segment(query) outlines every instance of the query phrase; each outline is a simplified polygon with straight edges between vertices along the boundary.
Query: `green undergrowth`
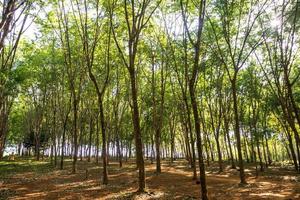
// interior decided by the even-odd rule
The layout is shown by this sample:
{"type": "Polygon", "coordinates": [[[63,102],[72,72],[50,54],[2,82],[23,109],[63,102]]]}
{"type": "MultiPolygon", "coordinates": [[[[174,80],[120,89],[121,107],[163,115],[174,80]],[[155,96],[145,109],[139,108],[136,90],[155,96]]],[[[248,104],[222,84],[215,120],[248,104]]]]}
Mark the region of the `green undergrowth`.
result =
{"type": "Polygon", "coordinates": [[[42,161],[36,161],[32,158],[21,158],[23,159],[16,158],[14,161],[5,159],[1,161],[0,162],[0,179],[9,177],[15,174],[30,172],[32,172],[36,174],[39,174],[44,173],[49,171],[53,168],[51,164],[47,161],[46,160],[42,161]]]}

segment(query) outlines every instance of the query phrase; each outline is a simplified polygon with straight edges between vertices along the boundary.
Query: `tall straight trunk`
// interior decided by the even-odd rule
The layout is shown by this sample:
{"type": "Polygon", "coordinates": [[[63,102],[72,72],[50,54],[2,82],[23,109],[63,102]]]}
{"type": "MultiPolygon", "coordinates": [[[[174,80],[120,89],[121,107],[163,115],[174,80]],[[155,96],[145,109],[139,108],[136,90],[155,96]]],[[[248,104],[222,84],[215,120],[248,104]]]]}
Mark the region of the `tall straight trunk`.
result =
{"type": "MultiPolygon", "coordinates": [[[[0,161],[3,157],[5,146],[7,131],[7,123],[5,119],[3,119],[2,125],[3,127],[0,127],[0,161]]],[[[5,115],[4,118],[6,118],[5,115]]],[[[1,116],[1,112],[0,114],[1,116]]],[[[1,117],[3,117],[2,115],[1,117]]],[[[0,125],[1,126],[1,123],[0,125]]]]}
{"type": "MultiPolygon", "coordinates": [[[[156,119],[157,119],[156,133],[155,135],[157,136],[158,148],[159,148],[161,137],[161,132],[163,124],[164,108],[165,90],[165,80],[164,69],[164,65],[165,64],[161,63],[160,78],[160,101],[159,112],[156,114],[159,114],[156,119]]],[[[157,173],[160,173],[161,171],[161,166],[160,161],[159,159],[159,164],[157,164],[157,173]]],[[[154,75],[154,66],[153,68],[153,77],[154,75]]],[[[153,80],[155,80],[154,77],[153,80]]],[[[153,81],[154,83],[156,82],[154,81],[153,81]]],[[[166,150],[168,149],[166,148],[165,148],[166,150]]],[[[154,99],[155,101],[155,98],[154,99]]],[[[158,159],[157,160],[158,162],[158,159]]]]}
{"type": "Polygon", "coordinates": [[[96,162],[98,165],[99,161],[99,127],[98,116],[97,114],[96,123],[96,162]]]}
{"type": "Polygon", "coordinates": [[[180,148],[181,152],[180,153],[181,157],[186,159],[186,148],[184,140],[179,140],[180,145],[181,143],[180,148]]]}
{"type": "Polygon", "coordinates": [[[80,161],[82,161],[84,156],[83,145],[84,141],[83,140],[83,128],[82,127],[84,126],[81,126],[79,135],[80,135],[79,141],[80,149],[80,161]]]}
{"type": "MultiPolygon", "coordinates": [[[[267,155],[268,165],[271,165],[272,163],[272,159],[270,149],[269,147],[267,134],[265,134],[265,139],[266,147],[267,155]]],[[[275,144],[274,145],[275,147],[275,144]]]]}
{"type": "Polygon", "coordinates": [[[21,156],[21,153],[22,143],[19,143],[18,146],[18,150],[17,151],[19,156],[21,156]]]}
{"type": "Polygon", "coordinates": [[[110,160],[110,158],[113,156],[109,153],[111,152],[110,150],[111,136],[110,131],[106,131],[107,136],[106,137],[106,155],[107,159],[106,163],[108,167],[109,166],[110,160]]]}
{"type": "Polygon", "coordinates": [[[223,159],[231,160],[230,159],[230,153],[229,152],[227,140],[226,134],[225,132],[223,136],[224,142],[224,144],[223,144],[225,147],[226,154],[226,158],[223,159]]]}
{"type": "Polygon", "coordinates": [[[128,158],[131,158],[132,156],[132,142],[130,139],[128,150],[128,158]]]}
{"type": "MultiPolygon", "coordinates": [[[[96,89],[98,100],[98,104],[100,115],[100,121],[102,136],[102,154],[103,174],[103,181],[102,179],[103,184],[108,184],[108,172],[107,168],[108,164],[108,160],[107,153],[108,147],[109,142],[107,142],[106,129],[105,118],[104,114],[103,103],[102,99],[104,94],[105,88],[108,79],[108,75],[106,78],[106,81],[104,86],[101,91],[100,89],[96,78],[92,72],[91,66],[88,67],[89,71],[89,76],[93,83],[96,89]]],[[[97,133],[97,153],[98,151],[99,141],[98,132],[97,133]]],[[[98,128],[98,121],[97,123],[97,130],[98,128]]],[[[108,51],[109,53],[109,48],[108,51]]]]}
{"type": "Polygon", "coordinates": [[[63,128],[62,143],[61,152],[61,156],[60,169],[62,170],[64,165],[64,161],[65,145],[65,141],[66,129],[67,121],[65,118],[63,128]]]}
{"type": "MultiPolygon", "coordinates": [[[[208,145],[207,139],[204,135],[204,143],[206,154],[206,160],[207,166],[210,166],[210,159],[208,145]]],[[[205,133],[204,133],[205,135],[207,134],[205,133]]]]}
{"type": "Polygon", "coordinates": [[[171,162],[172,164],[174,160],[175,146],[175,133],[174,128],[175,130],[174,125],[175,127],[175,122],[171,121],[170,120],[169,126],[170,126],[171,141],[170,150],[171,162]]]}
{"type": "MultiPolygon", "coordinates": [[[[210,141],[209,141],[205,123],[205,118],[202,111],[200,110],[201,121],[202,125],[202,129],[204,136],[204,145],[206,153],[206,160],[208,167],[210,164],[210,155],[209,155],[211,151],[209,149],[210,145],[210,141]]],[[[200,105],[203,106],[202,102],[202,100],[200,105]]]]}
{"type": "MultiPolygon", "coordinates": [[[[196,161],[195,156],[196,158],[195,148],[195,144],[192,127],[191,118],[191,113],[189,104],[188,100],[187,89],[188,91],[187,80],[183,86],[183,84],[180,80],[179,82],[180,86],[184,104],[183,105],[183,113],[186,112],[186,119],[182,115],[181,117],[186,129],[185,131],[186,135],[185,139],[186,141],[187,157],[191,167],[193,170],[193,180],[196,180],[197,178],[196,167],[196,161]]],[[[185,59],[185,76],[187,76],[187,69],[188,65],[186,59],[187,61],[187,56],[185,59]]],[[[185,43],[185,52],[186,50],[186,41],[185,43]]],[[[186,79],[188,78],[186,77],[185,77],[186,79]]]]}
{"type": "Polygon", "coordinates": [[[183,121],[185,119],[182,119],[182,122],[183,123],[181,123],[184,134],[184,141],[186,152],[185,150],[186,159],[189,163],[192,169],[193,166],[192,155],[190,146],[190,142],[188,132],[189,134],[189,129],[186,122],[183,121]]]}
{"type": "Polygon", "coordinates": [[[122,165],[122,155],[120,141],[119,136],[119,132],[118,131],[120,130],[117,130],[116,143],[117,151],[117,155],[119,163],[119,166],[121,169],[122,165]]]}
{"type": "Polygon", "coordinates": [[[57,165],[57,155],[56,140],[56,134],[57,136],[56,131],[56,108],[57,106],[55,97],[54,96],[54,101],[53,116],[53,130],[52,134],[54,146],[55,146],[55,158],[54,160],[55,164],[55,168],[57,165]]]}
{"type": "Polygon", "coordinates": [[[128,143],[126,143],[125,147],[126,145],[125,150],[125,162],[129,161],[128,160],[129,149],[128,144],[128,143]]]}
{"type": "MultiPolygon", "coordinates": [[[[150,1],[143,1],[139,3],[136,3],[135,4],[133,0],[129,1],[124,1],[124,13],[125,19],[127,26],[128,40],[128,44],[127,48],[129,53],[126,53],[121,49],[113,27],[112,30],[115,42],[118,49],[122,57],[124,63],[128,70],[129,75],[130,79],[131,92],[132,114],[133,127],[135,139],[136,151],[136,161],[139,174],[138,182],[139,184],[138,192],[144,192],[146,187],[145,176],[145,170],[143,152],[142,136],[141,134],[140,121],[138,101],[137,86],[137,82],[136,78],[137,74],[135,63],[135,59],[138,51],[138,45],[141,33],[143,29],[144,29],[150,18],[159,5],[160,2],[156,3],[153,9],[150,10],[150,15],[145,16],[150,5],[150,1]],[[130,10],[128,4],[130,4],[131,9],[130,10]]],[[[110,22],[113,26],[113,13],[110,9],[110,22]]]]}
{"type": "Polygon", "coordinates": [[[218,158],[219,168],[219,172],[223,172],[223,165],[222,154],[220,144],[219,137],[220,136],[216,137],[216,142],[218,154],[218,158]]]}
{"type": "Polygon", "coordinates": [[[244,141],[243,139],[244,147],[245,147],[244,150],[245,157],[247,161],[248,164],[250,161],[248,154],[248,148],[246,134],[243,129],[243,133],[245,134],[242,134],[243,136],[244,141]]]}
{"type": "MultiPolygon", "coordinates": [[[[188,47],[186,34],[185,34],[183,35],[184,49],[184,80],[185,78],[184,85],[180,80],[179,82],[181,89],[182,94],[185,108],[187,117],[186,121],[189,135],[190,142],[189,140],[188,143],[190,150],[189,154],[190,156],[190,163],[191,167],[193,170],[193,180],[197,180],[196,163],[195,143],[194,138],[192,124],[191,119],[191,115],[190,108],[188,100],[188,96],[187,94],[189,81],[188,60],[188,47]]],[[[182,2],[181,0],[180,2],[183,12],[182,2]]],[[[187,26],[186,28],[186,33],[188,32],[187,26]]]]}
{"type": "Polygon", "coordinates": [[[256,140],[257,149],[258,157],[259,157],[260,169],[261,172],[264,171],[263,163],[262,158],[261,152],[260,148],[259,139],[256,140]]]}
{"type": "MultiPolygon", "coordinates": [[[[74,150],[73,155],[72,172],[73,174],[76,173],[77,169],[77,163],[78,145],[78,131],[77,127],[78,111],[78,106],[77,102],[76,95],[75,91],[73,91],[73,130],[73,148],[74,150]]],[[[73,90],[75,90],[74,87],[73,90]]]]}
{"type": "Polygon", "coordinates": [[[88,157],[88,162],[92,161],[91,160],[91,156],[92,142],[93,128],[93,122],[92,117],[91,115],[90,121],[90,125],[89,129],[90,127],[89,142],[88,157]]]}
{"type": "Polygon", "coordinates": [[[120,153],[119,162],[119,166],[122,167],[123,165],[123,155],[124,147],[124,143],[121,139],[120,144],[120,153]]]}
{"type": "MultiPolygon", "coordinates": [[[[189,78],[189,91],[191,104],[194,118],[194,124],[196,135],[196,142],[198,153],[199,167],[200,173],[201,195],[202,200],[206,200],[208,199],[206,182],[205,167],[203,157],[202,140],[200,126],[200,120],[198,110],[198,106],[196,97],[195,92],[199,67],[200,48],[202,31],[204,24],[204,17],[206,1],[201,1],[201,2],[199,10],[198,23],[198,28],[196,41],[193,46],[194,46],[194,57],[191,78],[189,78]]],[[[185,15],[183,15],[185,24],[185,28],[188,33],[188,28],[185,20],[185,15]]],[[[183,13],[183,8],[181,8],[181,9],[183,13]]],[[[181,6],[182,6],[182,0],[181,2],[181,6]]]]}
{"type": "Polygon", "coordinates": [[[141,134],[139,114],[138,104],[137,97],[137,93],[135,72],[134,63],[134,56],[130,56],[130,64],[131,68],[129,69],[131,86],[132,101],[133,111],[132,116],[134,128],[135,137],[136,151],[136,157],[137,167],[139,171],[139,192],[143,192],[144,191],[146,186],[145,179],[145,171],[143,154],[143,150],[141,134]]]}
{"type": "Polygon", "coordinates": [[[277,163],[279,161],[278,156],[277,143],[275,139],[274,141],[274,146],[273,144],[274,154],[273,153],[274,157],[273,157],[277,163]]]}
{"type": "Polygon", "coordinates": [[[58,137],[58,141],[56,143],[56,136],[54,136],[54,142],[55,140],[54,147],[54,163],[56,168],[57,166],[58,152],[59,145],[60,141],[58,137]]]}
{"type": "Polygon", "coordinates": [[[263,141],[261,141],[263,149],[263,154],[265,163],[265,167],[268,168],[267,156],[266,151],[264,140],[264,138],[262,135],[261,140],[263,141]]]}
{"type": "Polygon", "coordinates": [[[156,129],[155,132],[155,141],[156,157],[156,173],[161,173],[161,164],[160,151],[161,153],[160,144],[160,131],[156,130],[159,128],[154,128],[156,129]]]}
{"type": "Polygon", "coordinates": [[[107,158],[106,141],[106,129],[104,117],[103,103],[101,98],[98,97],[99,107],[100,115],[100,119],[102,135],[102,150],[103,174],[103,181],[102,179],[103,184],[108,184],[108,177],[107,162],[107,158]]]}
{"type": "Polygon", "coordinates": [[[36,160],[39,161],[40,159],[40,139],[38,135],[37,134],[39,133],[36,133],[35,140],[35,152],[36,160]]]}
{"type": "Polygon", "coordinates": [[[191,153],[190,155],[191,157],[191,167],[193,170],[193,180],[196,180],[197,179],[196,164],[196,159],[195,146],[195,142],[192,129],[190,114],[188,103],[186,103],[187,115],[189,116],[187,117],[188,123],[187,121],[188,127],[188,131],[190,134],[191,153]]]}
{"type": "MultiPolygon", "coordinates": [[[[161,164],[160,151],[161,153],[160,146],[160,136],[159,123],[157,109],[156,95],[156,91],[155,76],[154,61],[151,62],[153,62],[152,67],[152,94],[153,112],[153,128],[155,137],[155,141],[156,159],[156,173],[161,173],[161,164]]],[[[154,59],[153,57],[152,60],[154,59]]]]}
{"type": "Polygon", "coordinates": [[[205,167],[203,158],[202,141],[200,130],[200,123],[197,104],[194,91],[194,84],[190,84],[190,93],[192,108],[194,115],[195,131],[196,129],[197,143],[196,141],[198,151],[199,163],[200,174],[201,192],[202,199],[204,200],[208,199],[207,194],[206,182],[205,167]]]}
{"type": "Polygon", "coordinates": [[[240,172],[240,180],[242,184],[246,184],[246,180],[245,176],[243,158],[242,154],[241,141],[240,128],[239,123],[238,104],[237,94],[236,83],[237,72],[235,72],[234,77],[231,81],[232,92],[233,96],[234,117],[235,122],[234,126],[234,130],[236,138],[238,155],[239,164],[240,172]]]}
{"type": "Polygon", "coordinates": [[[146,147],[146,160],[150,159],[149,158],[149,144],[147,142],[146,147]]]}
{"type": "MultiPolygon", "coordinates": [[[[300,170],[300,165],[298,165],[296,153],[296,151],[295,151],[292,137],[291,133],[290,128],[287,121],[283,122],[280,119],[281,124],[285,131],[287,139],[288,139],[288,145],[291,152],[289,153],[291,154],[290,157],[292,157],[292,158],[294,165],[296,171],[300,170]]],[[[287,151],[288,153],[290,152],[288,151],[287,151]]]]}
{"type": "Polygon", "coordinates": [[[217,114],[218,114],[218,121],[216,123],[216,127],[215,125],[215,121],[213,115],[213,111],[210,104],[209,105],[209,110],[211,121],[211,123],[214,135],[216,142],[218,156],[219,172],[219,173],[223,172],[223,167],[222,154],[220,144],[220,133],[221,117],[222,113],[221,108],[221,102],[220,104],[220,109],[217,114]]]}
{"type": "Polygon", "coordinates": [[[153,164],[153,159],[155,155],[154,148],[154,140],[152,134],[151,136],[151,164],[153,164]]]}
{"type": "Polygon", "coordinates": [[[53,145],[54,144],[50,145],[50,161],[52,165],[53,163],[53,147],[54,149],[53,145]]]}
{"type": "Polygon", "coordinates": [[[205,136],[206,134],[206,141],[208,142],[209,152],[211,157],[211,161],[212,161],[216,160],[214,158],[214,153],[213,148],[211,142],[211,140],[208,133],[206,132],[205,136]]]}
{"type": "Polygon", "coordinates": [[[251,149],[251,162],[255,162],[256,164],[256,156],[255,153],[256,155],[254,148],[254,138],[253,134],[251,130],[251,127],[250,129],[250,135],[251,149]]]}

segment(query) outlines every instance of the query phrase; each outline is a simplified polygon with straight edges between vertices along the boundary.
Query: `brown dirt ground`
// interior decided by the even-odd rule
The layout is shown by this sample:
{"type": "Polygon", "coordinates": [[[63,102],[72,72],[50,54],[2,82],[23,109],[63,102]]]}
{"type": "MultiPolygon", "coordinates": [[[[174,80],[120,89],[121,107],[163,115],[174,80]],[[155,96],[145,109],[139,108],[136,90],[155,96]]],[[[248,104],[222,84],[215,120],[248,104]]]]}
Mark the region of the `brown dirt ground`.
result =
{"type": "MultiPolygon", "coordinates": [[[[137,173],[134,160],[123,164],[123,168],[119,168],[117,162],[110,162],[109,171],[109,185],[101,185],[101,163],[97,166],[94,162],[88,163],[85,161],[78,161],[78,172],[75,174],[71,174],[71,162],[67,162],[66,169],[62,170],[54,169],[42,174],[38,174],[31,172],[23,172],[15,174],[0,183],[0,188],[13,192],[8,199],[22,200],[27,199],[101,199],[105,200],[118,199],[182,199],[199,199],[200,195],[200,185],[197,185],[192,179],[192,172],[182,159],[171,164],[167,161],[163,161],[162,168],[162,173],[158,175],[155,172],[155,164],[146,163],[146,175],[147,193],[143,194],[136,194],[137,186],[137,173]],[[88,168],[88,177],[86,180],[86,168],[88,168]]],[[[239,172],[227,166],[225,172],[221,173],[217,173],[217,164],[215,163],[207,168],[207,181],[208,191],[210,199],[226,200],[233,199],[273,199],[300,199],[300,175],[290,169],[277,167],[273,167],[265,172],[261,173],[259,177],[255,179],[253,167],[247,166],[246,170],[248,185],[244,186],[239,186],[239,172]]]]}

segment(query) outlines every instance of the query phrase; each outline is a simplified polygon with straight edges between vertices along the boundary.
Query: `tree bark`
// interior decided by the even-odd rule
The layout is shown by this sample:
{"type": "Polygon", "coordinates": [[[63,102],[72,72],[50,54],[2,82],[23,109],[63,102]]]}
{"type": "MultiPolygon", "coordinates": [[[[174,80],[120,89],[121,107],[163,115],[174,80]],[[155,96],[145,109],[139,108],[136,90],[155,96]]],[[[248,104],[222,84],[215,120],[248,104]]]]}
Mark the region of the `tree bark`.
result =
{"type": "Polygon", "coordinates": [[[243,159],[242,152],[240,134],[240,130],[239,121],[237,95],[236,82],[237,72],[235,72],[234,77],[231,81],[232,90],[233,98],[234,116],[235,123],[234,128],[234,130],[237,142],[237,147],[239,164],[240,172],[240,178],[241,184],[247,184],[245,176],[243,159]]]}

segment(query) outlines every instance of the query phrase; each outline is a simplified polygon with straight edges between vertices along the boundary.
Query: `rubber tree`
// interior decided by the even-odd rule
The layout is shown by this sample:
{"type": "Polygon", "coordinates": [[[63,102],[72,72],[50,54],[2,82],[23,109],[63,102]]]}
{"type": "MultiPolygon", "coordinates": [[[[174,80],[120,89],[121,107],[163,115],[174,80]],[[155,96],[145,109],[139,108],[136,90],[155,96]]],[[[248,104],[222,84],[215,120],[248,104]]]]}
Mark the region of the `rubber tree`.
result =
{"type": "Polygon", "coordinates": [[[259,1],[257,0],[248,2],[240,0],[238,1],[220,1],[216,3],[213,9],[216,13],[215,17],[208,16],[208,20],[210,25],[215,43],[215,47],[211,47],[215,50],[215,54],[224,67],[226,71],[230,81],[232,93],[234,121],[234,131],[236,139],[239,164],[240,178],[241,184],[246,184],[242,151],[239,110],[238,105],[238,93],[237,82],[239,73],[245,64],[249,57],[261,43],[263,33],[256,35],[255,40],[253,37],[254,28],[257,23],[259,18],[267,6],[267,0],[263,1],[259,1]],[[245,23],[241,22],[245,21],[245,23]]]}
{"type": "Polygon", "coordinates": [[[142,134],[141,133],[139,108],[138,99],[136,59],[138,52],[138,46],[140,41],[140,37],[142,32],[145,28],[161,1],[155,2],[155,4],[150,0],[139,0],[141,1],[129,0],[131,1],[124,0],[124,1],[120,6],[114,1],[110,1],[110,21],[114,40],[120,55],[126,68],[127,68],[130,81],[131,96],[132,116],[133,127],[135,140],[136,152],[136,159],[137,167],[139,172],[138,185],[139,185],[138,192],[144,192],[146,187],[145,176],[145,170],[143,154],[142,134]],[[114,22],[114,17],[116,17],[115,9],[123,6],[122,16],[127,28],[126,39],[127,37],[127,43],[126,47],[121,46],[115,29],[114,22]]]}
{"type": "Polygon", "coordinates": [[[197,13],[197,20],[196,37],[192,38],[191,32],[189,28],[187,16],[188,10],[188,2],[184,2],[181,0],[180,2],[183,21],[184,25],[184,29],[188,36],[189,41],[192,46],[194,51],[193,54],[194,58],[192,64],[190,76],[188,77],[189,89],[190,98],[194,119],[194,123],[196,135],[196,141],[198,153],[199,163],[200,174],[201,194],[201,198],[204,200],[208,199],[206,181],[205,168],[203,156],[202,141],[200,126],[200,121],[198,108],[198,104],[196,96],[196,89],[197,77],[199,76],[200,62],[201,47],[202,33],[204,25],[204,21],[206,9],[206,1],[204,0],[199,1],[198,4],[199,6],[196,7],[197,13]]]}

